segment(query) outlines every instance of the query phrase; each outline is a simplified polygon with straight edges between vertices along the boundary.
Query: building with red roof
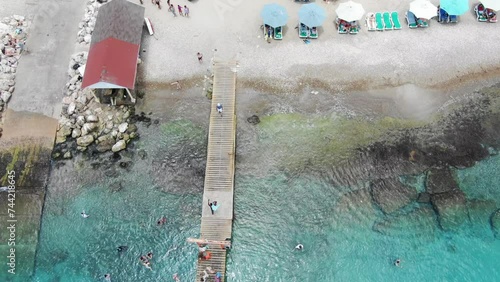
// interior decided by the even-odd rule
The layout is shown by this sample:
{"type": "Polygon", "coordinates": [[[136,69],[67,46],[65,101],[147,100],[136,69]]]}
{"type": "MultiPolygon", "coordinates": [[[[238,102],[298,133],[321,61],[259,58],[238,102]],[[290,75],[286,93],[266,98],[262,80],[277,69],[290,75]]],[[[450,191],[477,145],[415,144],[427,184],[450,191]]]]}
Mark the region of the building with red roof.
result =
{"type": "Polygon", "coordinates": [[[144,7],[130,2],[126,0],[113,0],[100,7],[98,13],[94,30],[92,36],[89,52],[82,83],[82,88],[102,89],[125,89],[133,102],[135,102],[135,98],[131,95],[129,89],[135,89],[135,84],[137,72],[137,62],[139,54],[144,20],[144,7]]]}

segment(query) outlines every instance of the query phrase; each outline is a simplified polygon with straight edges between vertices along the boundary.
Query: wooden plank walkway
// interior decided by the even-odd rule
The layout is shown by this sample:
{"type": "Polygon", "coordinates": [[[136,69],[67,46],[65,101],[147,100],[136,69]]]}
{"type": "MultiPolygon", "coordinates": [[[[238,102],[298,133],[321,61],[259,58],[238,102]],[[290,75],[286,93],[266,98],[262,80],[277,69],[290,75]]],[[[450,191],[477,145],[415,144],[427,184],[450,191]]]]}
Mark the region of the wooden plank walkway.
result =
{"type": "MultiPolygon", "coordinates": [[[[216,62],[213,67],[214,74],[212,104],[208,141],[207,158],[202,209],[202,216],[200,238],[209,240],[222,241],[232,237],[233,202],[236,127],[235,104],[236,62],[216,62]],[[220,206],[213,216],[208,205],[208,200],[217,201],[220,206]],[[223,116],[219,114],[216,109],[217,103],[221,103],[223,107],[223,116]]],[[[210,260],[198,260],[196,282],[200,282],[204,270],[209,266],[216,272],[220,272],[222,276],[221,281],[225,281],[226,255],[226,249],[216,245],[211,245],[208,250],[213,254],[210,260]]],[[[215,275],[209,273],[212,282],[215,275]]]]}

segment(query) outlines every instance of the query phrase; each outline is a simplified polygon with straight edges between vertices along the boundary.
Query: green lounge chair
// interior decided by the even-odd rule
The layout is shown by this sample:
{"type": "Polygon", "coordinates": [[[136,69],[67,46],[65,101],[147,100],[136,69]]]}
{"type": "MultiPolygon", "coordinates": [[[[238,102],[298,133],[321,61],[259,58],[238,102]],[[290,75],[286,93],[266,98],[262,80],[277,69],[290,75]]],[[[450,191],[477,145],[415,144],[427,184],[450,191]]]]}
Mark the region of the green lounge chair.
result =
{"type": "Polygon", "coordinates": [[[274,28],[274,39],[277,40],[281,40],[282,38],[282,30],[283,30],[281,26],[279,27],[274,28]]]}
{"type": "Polygon", "coordinates": [[[339,24],[338,27],[338,33],[341,34],[347,34],[348,32],[346,28],[343,24],[339,24]]]}
{"type": "Polygon", "coordinates": [[[310,28],[309,31],[309,37],[312,39],[317,39],[318,37],[318,32],[317,27],[312,27],[314,28],[310,28]]]}
{"type": "Polygon", "coordinates": [[[379,31],[383,31],[384,29],[384,22],[382,18],[382,14],[381,13],[377,13],[375,14],[376,26],[376,30],[379,31]]]}
{"type": "Polygon", "coordinates": [[[351,26],[350,30],[349,31],[350,34],[357,34],[359,31],[359,27],[357,26],[351,26]]]}
{"type": "Polygon", "coordinates": [[[384,29],[387,30],[391,30],[393,29],[393,25],[389,12],[384,12],[383,15],[383,20],[385,25],[384,29]]]}
{"type": "Polygon", "coordinates": [[[417,21],[418,27],[425,28],[427,28],[429,25],[428,21],[426,19],[418,18],[417,21]]]}
{"type": "Polygon", "coordinates": [[[391,18],[394,25],[394,29],[396,30],[400,30],[401,29],[401,25],[399,19],[398,13],[394,11],[394,12],[391,13],[391,18]]]}
{"type": "Polygon", "coordinates": [[[302,38],[307,38],[309,35],[308,29],[304,24],[300,23],[299,24],[299,37],[302,38]]]}

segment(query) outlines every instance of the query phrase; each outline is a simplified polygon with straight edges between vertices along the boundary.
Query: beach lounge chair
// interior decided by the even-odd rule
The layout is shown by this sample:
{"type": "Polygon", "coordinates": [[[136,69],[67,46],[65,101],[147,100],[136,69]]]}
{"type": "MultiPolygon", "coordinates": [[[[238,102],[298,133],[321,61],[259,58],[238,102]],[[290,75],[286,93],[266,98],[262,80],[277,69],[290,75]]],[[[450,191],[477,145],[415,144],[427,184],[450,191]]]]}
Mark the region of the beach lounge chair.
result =
{"type": "Polygon", "coordinates": [[[448,14],[444,9],[438,8],[438,15],[437,13],[438,18],[438,22],[443,23],[448,23],[449,21],[449,16],[448,14]]]}
{"type": "Polygon", "coordinates": [[[341,23],[339,23],[338,28],[338,33],[341,34],[347,34],[348,32],[348,28],[346,27],[347,26],[341,23]]]}
{"type": "Polygon", "coordinates": [[[419,18],[417,18],[417,23],[418,27],[425,28],[427,28],[429,25],[429,23],[427,19],[419,18]]]}
{"type": "Polygon", "coordinates": [[[359,31],[360,29],[358,24],[355,20],[353,23],[352,21],[350,26],[349,33],[350,34],[355,34],[359,33],[359,31]]]}
{"type": "Polygon", "coordinates": [[[274,28],[274,39],[277,40],[281,40],[283,37],[282,33],[283,29],[281,26],[279,27],[274,28]]]}
{"type": "Polygon", "coordinates": [[[407,11],[405,15],[406,21],[410,29],[413,29],[418,27],[417,20],[415,16],[411,11],[407,11]]]}
{"type": "Polygon", "coordinates": [[[391,13],[391,19],[393,23],[394,27],[395,30],[399,30],[401,29],[401,25],[399,19],[398,13],[395,11],[391,13]]]}
{"type": "Polygon", "coordinates": [[[383,31],[385,26],[384,23],[383,19],[382,18],[382,14],[377,12],[375,15],[376,25],[376,30],[379,31],[383,31]]]}
{"type": "Polygon", "coordinates": [[[302,38],[307,38],[309,36],[309,32],[308,27],[301,23],[299,23],[299,37],[302,38]]]}
{"type": "Polygon", "coordinates": [[[310,34],[309,35],[310,38],[313,39],[317,39],[318,37],[318,32],[316,27],[311,27],[313,28],[309,29],[310,34]]]}
{"type": "Polygon", "coordinates": [[[383,15],[383,20],[385,25],[384,28],[386,30],[391,30],[393,29],[393,25],[389,12],[384,12],[383,15]]]}
{"type": "Polygon", "coordinates": [[[375,15],[374,13],[368,13],[365,19],[365,23],[368,31],[374,31],[376,30],[376,26],[375,15]]]}
{"type": "Polygon", "coordinates": [[[456,15],[449,15],[449,23],[457,23],[458,21],[458,16],[456,15]]]}
{"type": "Polygon", "coordinates": [[[487,22],[488,20],[485,14],[485,9],[483,5],[481,4],[479,4],[474,7],[474,10],[476,14],[477,20],[480,22],[487,22]]]}

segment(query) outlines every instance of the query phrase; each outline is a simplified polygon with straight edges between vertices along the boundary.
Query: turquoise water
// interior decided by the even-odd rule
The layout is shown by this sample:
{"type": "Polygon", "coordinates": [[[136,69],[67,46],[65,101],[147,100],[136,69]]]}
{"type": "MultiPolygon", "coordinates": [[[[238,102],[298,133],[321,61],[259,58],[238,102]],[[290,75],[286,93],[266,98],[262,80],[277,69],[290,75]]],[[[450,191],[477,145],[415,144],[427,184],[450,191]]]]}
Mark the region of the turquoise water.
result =
{"type": "MultiPolygon", "coordinates": [[[[255,131],[244,127],[239,133],[239,152],[237,162],[233,248],[228,256],[227,281],[500,281],[500,240],[494,238],[487,216],[500,206],[499,176],[500,156],[492,156],[467,169],[453,169],[456,180],[470,202],[481,200],[476,208],[470,207],[471,220],[456,231],[448,232],[441,230],[436,214],[429,203],[411,203],[399,211],[386,216],[373,202],[368,181],[360,178],[354,185],[342,186],[323,175],[321,170],[302,170],[298,173],[282,172],[286,162],[297,161],[289,167],[303,166],[302,153],[288,159],[285,152],[273,152],[294,131],[287,128],[287,121],[280,118],[277,132],[264,121],[255,131]],[[303,251],[295,251],[294,246],[300,242],[306,247],[303,251]],[[255,167],[255,160],[261,160],[260,166],[265,168],[265,173],[255,167]],[[395,267],[393,261],[398,258],[402,259],[401,268],[395,267]]],[[[113,281],[172,281],[172,274],[178,273],[182,281],[193,281],[197,251],[195,246],[186,243],[186,238],[199,236],[203,175],[198,172],[204,164],[206,130],[204,126],[186,120],[165,122],[160,126],[141,128],[141,140],[135,148],[146,150],[148,157],[142,160],[137,154],[129,156],[135,164],[127,169],[116,168],[117,177],[106,176],[106,167],[117,165],[106,161],[98,170],[89,167],[88,162],[76,161],[59,168],[54,167],[49,185],[43,218],[34,281],[100,281],[105,273],[111,273],[113,281]],[[153,272],[139,265],[138,256],[153,250],[153,272]],[[156,226],[156,220],[163,216],[169,218],[166,226],[156,226]],[[125,244],[130,248],[120,255],[115,248],[125,244]],[[118,181],[122,182],[122,190],[109,188],[118,181]],[[86,220],[79,215],[83,208],[90,216],[86,220]]],[[[307,126],[313,128],[309,136],[319,135],[318,140],[327,140],[329,123],[322,118],[319,124],[307,119],[307,126]]],[[[418,192],[424,191],[425,174],[400,176],[401,181],[418,192]]],[[[339,151],[344,158],[355,146],[335,143],[324,152],[311,152],[312,157],[324,154],[329,158],[339,151]]],[[[301,140],[309,140],[300,136],[283,145],[288,151],[304,148],[301,140]]],[[[348,126],[351,133],[346,133],[346,140],[353,142],[356,138],[367,125],[363,123],[358,129],[348,126]]],[[[389,133],[376,126],[371,137],[378,139],[389,133]]],[[[352,177],[355,173],[346,168],[340,176],[352,177]]],[[[303,126],[294,115],[290,127],[303,126]]],[[[312,159],[313,164],[323,164],[325,160],[312,159]]],[[[342,130],[348,121],[342,121],[343,125],[331,130],[342,130]]],[[[310,147],[317,151],[322,148],[318,143],[310,147]]],[[[361,143],[371,136],[364,134],[361,143]]]]}

